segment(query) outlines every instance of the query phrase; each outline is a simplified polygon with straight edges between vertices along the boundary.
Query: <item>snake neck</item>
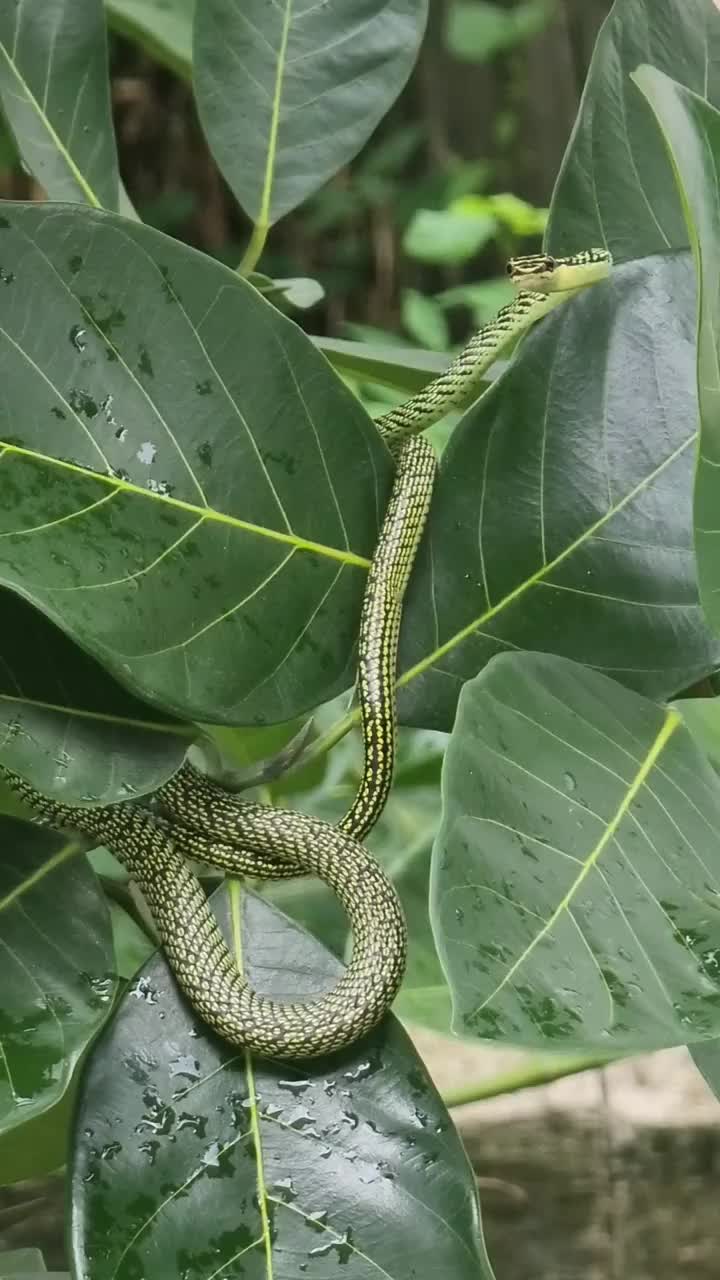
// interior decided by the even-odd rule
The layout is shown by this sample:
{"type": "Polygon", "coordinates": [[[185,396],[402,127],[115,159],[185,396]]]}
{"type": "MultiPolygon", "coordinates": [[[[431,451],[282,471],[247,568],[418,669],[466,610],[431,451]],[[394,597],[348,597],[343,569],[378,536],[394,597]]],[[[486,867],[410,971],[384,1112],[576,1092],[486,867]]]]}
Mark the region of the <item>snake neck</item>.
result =
{"type": "Polygon", "coordinates": [[[467,407],[478,395],[486,370],[515,340],[540,319],[580,290],[546,293],[523,291],[509,304],[500,310],[495,318],[476,333],[443,373],[408,401],[381,416],[376,422],[392,452],[396,453],[399,446],[409,437],[425,430],[452,410],[467,407]]]}

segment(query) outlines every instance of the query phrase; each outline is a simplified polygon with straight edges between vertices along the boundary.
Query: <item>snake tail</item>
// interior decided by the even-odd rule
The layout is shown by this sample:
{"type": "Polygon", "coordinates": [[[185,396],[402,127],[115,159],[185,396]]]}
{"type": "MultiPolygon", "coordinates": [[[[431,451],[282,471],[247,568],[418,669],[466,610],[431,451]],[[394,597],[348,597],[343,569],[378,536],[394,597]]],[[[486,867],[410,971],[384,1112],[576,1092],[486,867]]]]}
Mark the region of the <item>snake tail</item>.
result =
{"type": "MultiPolygon", "coordinates": [[[[126,868],[146,899],[177,981],[199,1016],[228,1043],[270,1058],[300,1060],[327,1054],[353,1043],[376,1025],[392,1002],[402,980],[406,953],[406,925],[396,892],[378,864],[352,837],[309,815],[243,803],[243,837],[251,845],[279,857],[278,840],[280,834],[286,860],[294,865],[297,874],[316,873],[330,886],[348,913],[353,935],[352,957],[344,974],[330,991],[305,1002],[278,1002],[255,991],[235,964],[198,880],[174,840],[172,831],[147,809],[124,803],[89,810],[57,804],[38,792],[17,775],[2,768],[2,774],[17,793],[52,827],[84,833],[110,848],[126,868]]],[[[207,831],[216,827],[214,809],[205,809],[200,794],[195,800],[195,821],[201,812],[207,831]]],[[[232,850],[230,872],[243,871],[243,857],[232,850]]]]}

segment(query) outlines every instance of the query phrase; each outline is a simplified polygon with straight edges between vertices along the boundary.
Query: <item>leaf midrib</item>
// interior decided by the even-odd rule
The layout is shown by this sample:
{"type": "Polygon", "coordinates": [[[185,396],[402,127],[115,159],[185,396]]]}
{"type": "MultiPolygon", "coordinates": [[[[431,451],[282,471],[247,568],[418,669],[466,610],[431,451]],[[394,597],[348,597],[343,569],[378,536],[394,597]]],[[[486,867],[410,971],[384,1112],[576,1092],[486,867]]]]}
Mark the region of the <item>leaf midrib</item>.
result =
{"type": "Polygon", "coordinates": [[[72,156],[60,138],[47,115],[40,105],[29,85],[20,72],[15,61],[11,56],[4,42],[0,40],[0,52],[3,56],[10,72],[22,91],[24,98],[34,110],[53,145],[67,166],[68,170],[84,196],[88,204],[100,210],[103,206],[77,166],[72,156]]]}
{"type": "Polygon", "coordinates": [[[695,441],[697,432],[693,432],[651,472],[639,482],[551,560],[544,564],[533,574],[526,578],[495,604],[486,609],[484,613],[467,624],[442,644],[437,646],[431,653],[401,674],[395,687],[401,688],[423,673],[488,622],[495,618],[533,587],[543,582],[545,578],[578,550],[646,488],[695,441]]]}
{"type": "MultiPolygon", "coordinates": [[[[165,505],[184,512],[196,518],[199,525],[207,521],[221,524],[240,531],[292,546],[294,550],[320,556],[359,568],[370,569],[370,560],[353,552],[319,543],[292,533],[286,533],[249,522],[210,507],[200,506],[172,496],[154,493],[135,484],[115,476],[106,476],[89,468],[84,468],[77,464],[0,440],[0,461],[8,454],[16,457],[59,469],[81,477],[85,480],[92,479],[116,492],[124,493],[165,505]]],[[[22,535],[23,530],[17,530],[18,535],[22,535]]]]}

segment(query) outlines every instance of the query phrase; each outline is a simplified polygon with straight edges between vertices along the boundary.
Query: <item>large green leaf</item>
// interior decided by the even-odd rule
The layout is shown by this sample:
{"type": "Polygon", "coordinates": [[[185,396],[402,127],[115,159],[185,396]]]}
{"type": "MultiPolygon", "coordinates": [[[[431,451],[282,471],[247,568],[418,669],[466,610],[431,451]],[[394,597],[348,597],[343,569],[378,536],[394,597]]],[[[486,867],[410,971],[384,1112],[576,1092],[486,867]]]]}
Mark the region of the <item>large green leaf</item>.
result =
{"type": "Polygon", "coordinates": [[[565,305],[528,336],[513,366],[463,418],[444,453],[426,537],[409,590],[402,635],[400,712],[405,722],[450,730],[461,685],[502,649],[527,648],[555,652],[596,667],[653,696],[673,694],[718,665],[720,650],[698,606],[691,528],[691,505],[697,414],[694,370],[695,287],[689,253],[623,265],[607,281],[565,305]]]}
{"type": "Polygon", "coordinates": [[[409,398],[447,368],[449,358],[436,352],[402,347],[387,346],[314,336],[313,340],[340,374],[362,381],[377,383],[405,393],[409,398]]]}
{"type": "Polygon", "coordinates": [[[198,730],[157,713],[126,692],[97,664],[23,600],[5,591],[0,593],[0,763],[30,779],[38,788],[68,803],[110,803],[155,789],[176,772],[198,730]]]}
{"type": "Polygon", "coordinates": [[[0,288],[0,356],[3,373],[0,437],[0,581],[17,589],[102,661],[124,683],[182,715],[224,722],[288,719],[352,684],[352,659],[365,574],[387,498],[393,464],[366,414],[306,336],[229,269],[147,227],[91,210],[6,204],[0,216],[0,265],[12,263],[9,283],[0,288]]]}
{"type": "Polygon", "coordinates": [[[79,1055],[107,1015],[115,984],[111,937],[106,904],[95,877],[75,841],[8,817],[0,817],[0,955],[2,959],[2,981],[0,985],[0,1132],[25,1123],[58,1102],[67,1087],[79,1055]]]}
{"type": "Polygon", "coordinates": [[[695,535],[701,598],[708,618],[716,631],[720,631],[720,471],[720,361],[720,299],[718,295],[718,272],[720,264],[720,207],[718,203],[718,183],[720,179],[720,113],[696,96],[655,69],[641,68],[635,77],[653,110],[668,149],[688,223],[688,232],[693,247],[699,282],[699,324],[697,370],[701,428],[695,495],[695,535]]]}
{"type": "Polygon", "coordinates": [[[546,241],[553,252],[562,253],[596,245],[609,247],[618,261],[688,246],[688,237],[664,148],[647,105],[629,77],[640,63],[649,63],[665,71],[692,90],[720,105],[720,12],[711,0],[616,0],[597,41],[579,113],[554,193],[546,241]]]}
{"type": "MultiPolygon", "coordinates": [[[[72,1237],[76,1272],[96,1280],[165,1279],[170,1274],[205,1280],[211,1272],[251,1280],[276,1276],[334,1276],[339,1266],[346,1280],[409,1279],[420,1274],[452,1280],[492,1280],[479,1229],[474,1177],[447,1113],[404,1033],[391,1018],[352,1050],[307,1064],[271,1064],[234,1051],[196,1024],[159,958],[145,972],[95,1049],[84,1081],[77,1119],[72,1196],[72,1237]]],[[[241,938],[250,979],[275,996],[301,999],[331,984],[339,966],[323,948],[267,905],[232,886],[214,896],[227,933],[241,938]]]]}
{"type": "Polygon", "coordinates": [[[140,43],[152,57],[186,79],[190,79],[192,56],[192,31],[194,0],[105,0],[108,22],[114,30],[140,43]]]}
{"type": "Polygon", "coordinates": [[[438,947],[452,991],[455,1025],[469,1035],[533,1046],[613,1051],[642,1050],[711,1039],[720,1033],[720,783],[676,712],[656,705],[595,672],[559,658],[535,654],[503,654],[463,691],[443,774],[444,815],[433,856],[431,912],[438,947]]]}
{"type": "Polygon", "coordinates": [[[427,0],[338,0],[332,5],[310,0],[248,0],[232,5],[226,0],[205,0],[196,7],[194,39],[194,85],[201,119],[213,153],[236,196],[261,232],[303,201],[357,153],[400,92],[412,69],[427,17],[427,0]]]}
{"type": "Polygon", "coordinates": [[[4,0],[0,7],[0,101],[24,162],[52,200],[70,200],[113,209],[118,208],[119,186],[116,150],[110,106],[105,19],[102,0],[29,0],[4,0]]]}

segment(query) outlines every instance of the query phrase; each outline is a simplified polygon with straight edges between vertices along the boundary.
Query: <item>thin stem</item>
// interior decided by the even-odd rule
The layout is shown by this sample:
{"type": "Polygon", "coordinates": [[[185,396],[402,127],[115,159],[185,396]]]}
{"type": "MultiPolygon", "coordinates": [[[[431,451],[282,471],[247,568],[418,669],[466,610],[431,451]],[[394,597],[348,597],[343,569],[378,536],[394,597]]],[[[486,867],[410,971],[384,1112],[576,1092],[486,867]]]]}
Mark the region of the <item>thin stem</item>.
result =
{"type": "Polygon", "coordinates": [[[592,1069],[605,1066],[620,1060],[622,1056],[594,1055],[585,1057],[568,1057],[552,1059],[536,1059],[530,1065],[454,1090],[449,1090],[442,1094],[442,1098],[448,1109],[537,1086],[592,1069]]]}
{"type": "Polygon", "coordinates": [[[307,751],[302,753],[289,771],[294,772],[302,770],[323,756],[337,744],[360,720],[360,710],[356,708],[337,721],[324,734],[320,735],[307,751]]]}
{"type": "Polygon", "coordinates": [[[264,249],[269,231],[269,224],[265,222],[258,222],[254,225],[252,234],[242,259],[237,270],[240,275],[246,276],[255,270],[264,249]]]}

